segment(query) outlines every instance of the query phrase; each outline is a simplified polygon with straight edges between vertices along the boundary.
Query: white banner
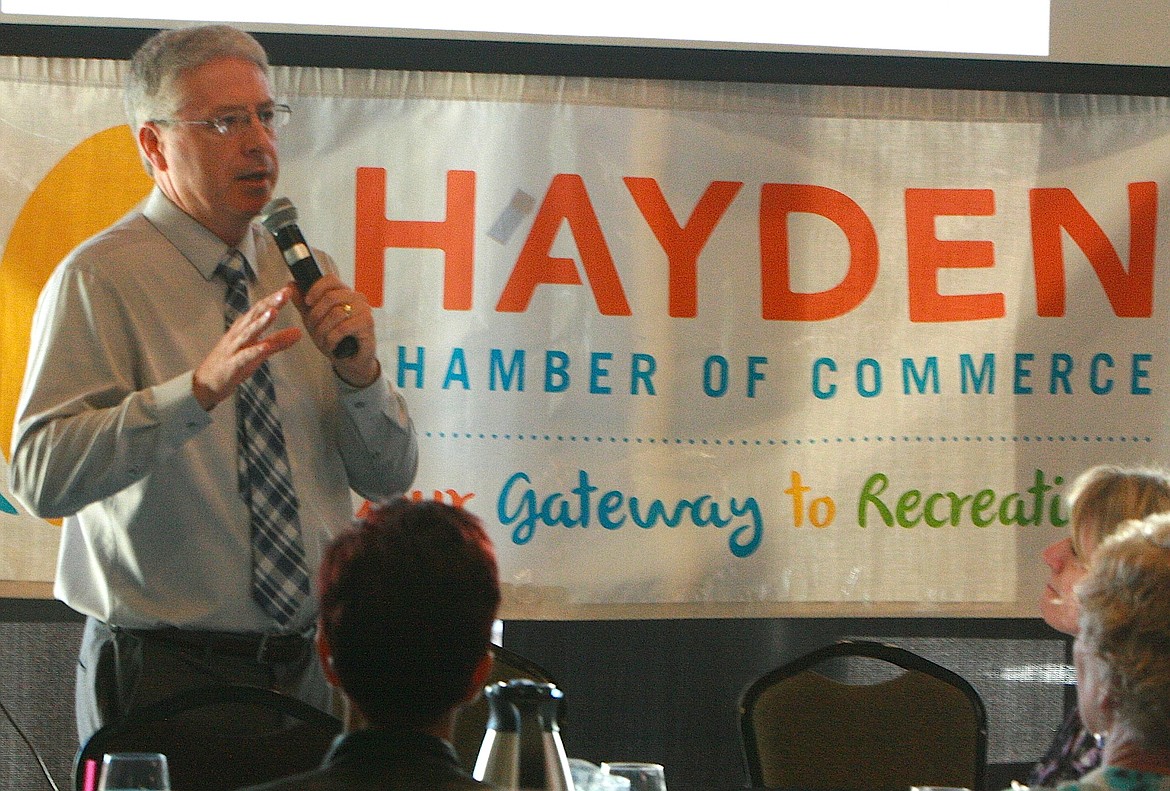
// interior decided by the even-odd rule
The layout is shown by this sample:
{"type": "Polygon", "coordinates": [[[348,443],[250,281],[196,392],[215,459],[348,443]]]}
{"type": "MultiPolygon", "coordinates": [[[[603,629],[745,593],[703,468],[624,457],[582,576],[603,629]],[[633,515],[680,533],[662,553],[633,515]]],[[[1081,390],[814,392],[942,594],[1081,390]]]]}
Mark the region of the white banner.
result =
{"type": "MultiPolygon", "coordinates": [[[[410,403],[423,451],[415,495],[462,503],[485,520],[500,552],[510,618],[885,614],[1033,615],[1045,573],[1037,552],[1066,531],[1060,497],[1078,471],[1097,462],[1163,463],[1168,379],[1163,337],[1167,298],[1154,287],[1166,252],[1161,192],[1170,164],[1170,117],[1165,99],[539,78],[518,76],[276,69],[275,88],[294,108],[294,123],[281,133],[282,191],[298,206],[305,236],[329,252],[378,309],[381,363],[410,403]]],[[[64,251],[126,210],[148,188],[120,116],[120,63],[0,59],[0,158],[7,201],[0,208],[0,307],[5,321],[0,422],[6,447],[36,291],[64,251]]],[[[0,578],[42,579],[47,526],[21,514],[2,514],[0,578]]]]}

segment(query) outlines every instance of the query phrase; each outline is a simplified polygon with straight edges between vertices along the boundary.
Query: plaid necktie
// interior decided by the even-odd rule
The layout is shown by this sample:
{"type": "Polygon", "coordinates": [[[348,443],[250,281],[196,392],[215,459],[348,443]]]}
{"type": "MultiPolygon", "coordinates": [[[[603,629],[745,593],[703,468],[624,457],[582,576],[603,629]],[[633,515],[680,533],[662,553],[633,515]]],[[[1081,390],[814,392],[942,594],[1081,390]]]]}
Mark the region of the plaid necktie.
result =
{"type": "MultiPolygon", "coordinates": [[[[237,388],[238,485],[241,496],[249,508],[253,559],[252,596],[282,627],[287,625],[309,592],[309,579],[298,514],[299,505],[292,483],[284,436],[277,413],[276,394],[266,360],[254,374],[237,388]]],[[[230,327],[237,317],[249,309],[249,298],[242,254],[233,250],[218,266],[217,273],[227,282],[225,326],[230,327]]]]}

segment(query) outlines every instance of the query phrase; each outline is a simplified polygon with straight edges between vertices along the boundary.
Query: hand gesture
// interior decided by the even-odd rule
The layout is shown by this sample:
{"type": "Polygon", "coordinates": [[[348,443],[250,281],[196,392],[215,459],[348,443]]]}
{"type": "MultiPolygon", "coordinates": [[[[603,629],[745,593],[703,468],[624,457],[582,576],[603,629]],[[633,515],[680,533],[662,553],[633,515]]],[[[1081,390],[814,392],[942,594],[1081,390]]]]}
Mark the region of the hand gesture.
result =
{"type": "Polygon", "coordinates": [[[279,310],[293,298],[295,290],[291,285],[286,287],[258,301],[235,321],[196,369],[193,376],[193,392],[200,405],[208,411],[232,394],[237,386],[248,378],[271,356],[287,348],[300,339],[302,332],[299,328],[291,327],[264,337],[264,333],[272,324],[279,310]]]}

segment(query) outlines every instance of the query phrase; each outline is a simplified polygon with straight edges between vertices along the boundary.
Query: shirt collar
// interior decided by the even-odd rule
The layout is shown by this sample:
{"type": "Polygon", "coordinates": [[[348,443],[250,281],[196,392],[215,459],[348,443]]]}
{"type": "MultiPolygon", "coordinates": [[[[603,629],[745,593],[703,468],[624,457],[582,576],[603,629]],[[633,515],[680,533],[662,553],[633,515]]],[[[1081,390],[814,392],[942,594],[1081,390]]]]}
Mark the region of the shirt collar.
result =
{"type": "MultiPolygon", "coordinates": [[[[143,209],[143,214],[200,273],[207,280],[211,280],[215,275],[217,265],[233,250],[213,233],[177,206],[156,186],[149,195],[143,209]]],[[[237,248],[244,257],[248,265],[246,269],[251,279],[256,279],[256,246],[254,234],[250,228],[237,248]]]]}
{"type": "Polygon", "coordinates": [[[357,760],[366,760],[375,755],[385,758],[402,754],[420,756],[425,755],[460,772],[457,755],[452,745],[444,740],[411,728],[402,727],[386,728],[373,726],[341,734],[335,740],[324,760],[324,764],[357,760]]]}

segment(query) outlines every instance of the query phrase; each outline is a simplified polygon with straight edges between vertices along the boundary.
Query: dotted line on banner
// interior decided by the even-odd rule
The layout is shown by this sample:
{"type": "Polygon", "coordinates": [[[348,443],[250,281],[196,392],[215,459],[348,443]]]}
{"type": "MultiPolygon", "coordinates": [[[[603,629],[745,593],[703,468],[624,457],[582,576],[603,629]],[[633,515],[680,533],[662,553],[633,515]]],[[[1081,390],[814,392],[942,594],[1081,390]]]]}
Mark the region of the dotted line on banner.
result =
{"type": "Polygon", "coordinates": [[[779,446],[813,446],[837,444],[896,443],[922,444],[939,443],[995,444],[1000,443],[1114,443],[1137,444],[1152,443],[1154,438],[1147,436],[1077,435],[870,435],[842,437],[775,439],[721,439],[669,437],[626,437],[579,434],[548,434],[426,431],[423,436],[435,439],[562,443],[682,446],[756,447],[779,446]]]}

